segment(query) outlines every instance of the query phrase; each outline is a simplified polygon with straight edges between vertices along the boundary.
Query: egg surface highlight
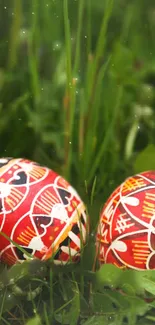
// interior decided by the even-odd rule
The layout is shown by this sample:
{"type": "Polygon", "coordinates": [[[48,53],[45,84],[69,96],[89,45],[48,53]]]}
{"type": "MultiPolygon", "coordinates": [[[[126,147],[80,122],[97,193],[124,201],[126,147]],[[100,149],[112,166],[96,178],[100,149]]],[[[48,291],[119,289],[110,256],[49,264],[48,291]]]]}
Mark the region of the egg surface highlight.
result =
{"type": "Polygon", "coordinates": [[[86,242],[88,220],[86,212],[86,207],[77,193],[71,185],[63,178],[53,171],[46,167],[43,167],[36,163],[26,159],[1,158],[0,161],[0,249],[0,257],[1,261],[9,265],[20,263],[29,258],[25,252],[38,259],[45,260],[54,257],[54,264],[65,264],[68,262],[75,262],[79,259],[81,246],[86,242]],[[8,239],[3,234],[7,235],[8,239]]]}
{"type": "Polygon", "coordinates": [[[139,270],[151,269],[155,269],[155,171],[147,171],[128,178],[114,191],[107,201],[102,210],[98,227],[96,239],[98,257],[100,264],[105,263],[110,263],[115,265],[120,268],[127,268],[139,270]]]}

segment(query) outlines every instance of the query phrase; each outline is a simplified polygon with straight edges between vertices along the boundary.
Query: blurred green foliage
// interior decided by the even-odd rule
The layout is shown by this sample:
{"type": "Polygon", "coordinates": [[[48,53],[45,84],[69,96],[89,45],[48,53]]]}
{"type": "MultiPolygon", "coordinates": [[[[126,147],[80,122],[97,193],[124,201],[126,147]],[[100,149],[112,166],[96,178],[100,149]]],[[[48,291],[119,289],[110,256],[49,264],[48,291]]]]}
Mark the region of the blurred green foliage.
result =
{"type": "MultiPolygon", "coordinates": [[[[0,156],[26,157],[48,166],[67,178],[79,192],[88,205],[92,229],[95,229],[101,207],[110,193],[124,178],[132,173],[155,168],[155,50],[154,30],[155,26],[155,0],[101,0],[0,0],[0,156]]],[[[22,291],[23,286],[13,273],[8,273],[7,278],[1,273],[1,293],[0,324],[72,324],[88,325],[93,324],[124,324],[150,325],[154,323],[154,302],[147,303],[144,299],[147,291],[151,296],[155,295],[154,282],[154,274],[148,275],[148,282],[144,281],[140,273],[117,282],[112,271],[101,270],[102,275],[110,274],[111,287],[116,288],[118,284],[127,296],[122,296],[122,292],[105,288],[106,283],[103,278],[100,284],[104,292],[100,293],[92,285],[97,275],[91,273],[94,250],[94,237],[92,237],[84,255],[84,266],[88,268],[85,279],[84,273],[75,274],[79,266],[73,266],[69,273],[55,272],[50,268],[47,279],[41,278],[42,293],[27,301],[22,291]],[[131,279],[135,280],[136,293],[131,279]],[[124,280],[127,285],[123,287],[124,280]]],[[[22,268],[17,272],[29,277],[26,282],[28,293],[32,293],[28,285],[35,287],[29,270],[22,274],[22,268]]],[[[117,268],[114,273],[117,277],[117,268]]]]}

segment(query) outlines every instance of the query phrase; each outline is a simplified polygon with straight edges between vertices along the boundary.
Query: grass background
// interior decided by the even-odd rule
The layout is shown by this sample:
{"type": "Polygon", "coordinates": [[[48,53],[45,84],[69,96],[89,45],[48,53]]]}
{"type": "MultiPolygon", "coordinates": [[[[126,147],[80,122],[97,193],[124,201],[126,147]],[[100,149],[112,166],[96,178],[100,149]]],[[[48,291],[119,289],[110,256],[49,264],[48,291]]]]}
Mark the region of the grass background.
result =
{"type": "Polygon", "coordinates": [[[52,264],[44,265],[35,262],[14,267],[6,272],[3,265],[0,277],[1,299],[0,324],[50,325],[54,324],[86,325],[153,324],[155,320],[154,313],[155,304],[144,299],[148,295],[154,298],[155,290],[155,277],[154,272],[139,273],[126,271],[122,274],[120,270],[106,266],[96,273],[92,272],[94,252],[94,234],[100,210],[108,196],[125,177],[137,172],[155,167],[155,42],[154,38],[155,18],[155,5],[154,0],[29,0],[0,0],[0,156],[26,157],[48,166],[67,178],[80,194],[87,205],[91,219],[91,235],[80,265],[55,270],[52,264]],[[31,295],[35,287],[43,290],[31,295]],[[123,291],[115,291],[118,286],[123,291]]]}

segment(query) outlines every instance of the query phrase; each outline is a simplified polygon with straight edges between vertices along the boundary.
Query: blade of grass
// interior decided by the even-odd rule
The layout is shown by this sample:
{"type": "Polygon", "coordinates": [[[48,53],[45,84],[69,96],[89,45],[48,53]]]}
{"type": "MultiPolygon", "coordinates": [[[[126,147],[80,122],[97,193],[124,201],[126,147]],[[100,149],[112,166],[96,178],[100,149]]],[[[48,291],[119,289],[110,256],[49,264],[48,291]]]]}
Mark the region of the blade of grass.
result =
{"type": "Polygon", "coordinates": [[[51,324],[49,320],[48,314],[45,302],[43,306],[44,313],[45,323],[46,325],[50,325],[51,324]]]}
{"type": "Polygon", "coordinates": [[[31,83],[31,87],[34,101],[35,107],[36,109],[39,100],[40,94],[40,80],[38,70],[38,57],[37,52],[39,47],[38,44],[38,28],[39,30],[38,21],[38,0],[32,0],[31,11],[31,31],[28,40],[28,57],[29,71],[31,79],[30,78],[31,83]]]}
{"type": "Polygon", "coordinates": [[[17,58],[18,42],[22,20],[22,4],[21,0],[14,0],[12,16],[12,24],[10,34],[10,41],[8,57],[8,70],[12,70],[15,66],[17,62],[17,58]]]}
{"type": "Polygon", "coordinates": [[[116,105],[114,108],[113,118],[112,119],[106,134],[105,138],[104,138],[100,148],[93,163],[92,162],[92,167],[89,173],[88,178],[88,183],[91,181],[95,174],[97,168],[100,163],[103,156],[105,150],[108,146],[109,139],[110,139],[112,134],[114,125],[115,125],[116,119],[117,118],[120,107],[123,91],[123,86],[120,85],[118,89],[118,92],[116,100],[116,105]]]}
{"type": "Polygon", "coordinates": [[[73,71],[74,71],[74,75],[75,77],[79,68],[79,65],[81,53],[81,36],[82,26],[82,22],[84,10],[84,5],[85,1],[84,0],[80,0],[79,3],[78,18],[77,31],[76,42],[75,59],[73,71]]]}
{"type": "Polygon", "coordinates": [[[53,293],[53,273],[51,269],[50,271],[50,320],[52,321],[54,317],[54,308],[53,293]]]}
{"type": "Polygon", "coordinates": [[[94,198],[95,194],[95,192],[97,181],[97,177],[95,177],[93,184],[91,194],[91,198],[90,203],[92,206],[94,198]]]}
{"type": "Polygon", "coordinates": [[[2,318],[3,310],[5,302],[6,295],[7,291],[7,288],[4,293],[4,294],[3,298],[1,302],[0,313],[0,321],[2,318]]]}
{"type": "MultiPolygon", "coordinates": [[[[94,124],[95,126],[94,120],[94,116],[99,116],[100,105],[95,106],[94,101],[95,103],[96,92],[98,91],[97,86],[99,85],[99,81],[101,82],[99,74],[100,74],[100,69],[101,61],[104,57],[105,46],[106,42],[106,36],[108,25],[111,15],[113,7],[113,0],[109,0],[111,1],[106,1],[104,15],[101,26],[99,36],[97,42],[95,54],[91,60],[88,60],[87,68],[86,81],[86,109],[87,115],[85,121],[85,131],[86,129],[84,147],[83,149],[85,153],[84,158],[84,178],[86,177],[88,170],[88,161],[90,164],[92,153],[92,149],[90,151],[90,147],[92,148],[93,138],[94,124]]],[[[102,79],[105,72],[103,67],[102,70],[102,79]]]]}
{"type": "Polygon", "coordinates": [[[81,91],[80,97],[79,114],[79,125],[78,142],[78,146],[79,160],[81,160],[84,149],[84,135],[85,131],[84,124],[85,111],[84,109],[86,100],[85,102],[85,93],[83,88],[81,91]]]}
{"type": "Polygon", "coordinates": [[[74,122],[76,102],[76,80],[73,76],[73,74],[76,78],[77,72],[78,74],[80,59],[81,47],[81,40],[82,22],[84,10],[84,0],[80,0],[79,3],[78,17],[77,30],[76,44],[75,55],[75,59],[73,68],[73,72],[72,70],[71,61],[71,47],[70,26],[68,14],[68,1],[64,0],[64,12],[65,34],[66,47],[67,77],[67,91],[66,91],[68,98],[68,107],[66,107],[67,112],[66,113],[66,129],[65,133],[66,135],[66,143],[65,147],[66,149],[66,160],[65,164],[66,166],[65,168],[66,170],[65,174],[68,179],[70,178],[70,174],[73,157],[73,134],[74,122]]]}
{"type": "Polygon", "coordinates": [[[98,73],[98,75],[96,79],[96,91],[94,97],[94,104],[93,102],[94,109],[93,109],[89,118],[89,127],[87,130],[87,134],[85,143],[84,158],[84,178],[88,177],[87,176],[88,170],[94,153],[95,147],[94,142],[97,137],[98,132],[97,128],[100,117],[101,96],[102,92],[103,82],[104,76],[109,64],[111,57],[107,60],[107,62],[101,68],[98,73]]]}
{"type": "Polygon", "coordinates": [[[72,74],[71,53],[71,42],[70,23],[68,13],[68,0],[64,0],[63,2],[64,18],[65,39],[66,55],[66,70],[67,78],[66,93],[65,98],[66,96],[66,102],[64,116],[65,114],[65,175],[69,180],[70,170],[71,149],[70,146],[71,142],[70,140],[71,132],[70,134],[71,127],[70,123],[71,117],[71,111],[72,89],[72,74]]]}
{"type": "Polygon", "coordinates": [[[68,13],[68,0],[64,0],[64,21],[65,35],[66,53],[66,64],[67,82],[67,89],[68,93],[71,87],[72,77],[72,73],[71,56],[71,44],[70,23],[68,13]]]}
{"type": "Polygon", "coordinates": [[[133,151],[136,138],[137,135],[139,130],[138,128],[139,124],[139,120],[137,118],[133,123],[127,135],[125,146],[125,150],[124,155],[126,160],[129,160],[131,158],[133,151]]]}
{"type": "Polygon", "coordinates": [[[88,7],[87,22],[87,60],[92,50],[92,17],[91,12],[92,14],[91,7],[91,0],[88,0],[88,7]]]}
{"type": "Polygon", "coordinates": [[[1,235],[9,241],[15,246],[22,252],[31,259],[33,258],[31,254],[30,254],[24,249],[9,237],[4,233],[1,231],[0,230],[0,235],[1,235]]]}
{"type": "Polygon", "coordinates": [[[106,38],[107,30],[113,7],[114,0],[106,0],[105,9],[102,24],[101,22],[101,27],[98,38],[95,52],[94,57],[92,68],[91,77],[91,79],[89,75],[88,78],[90,78],[86,80],[88,95],[88,108],[89,106],[89,102],[93,92],[94,92],[94,85],[96,78],[97,71],[100,64],[100,60],[103,58],[105,49],[106,42],[106,38]]]}

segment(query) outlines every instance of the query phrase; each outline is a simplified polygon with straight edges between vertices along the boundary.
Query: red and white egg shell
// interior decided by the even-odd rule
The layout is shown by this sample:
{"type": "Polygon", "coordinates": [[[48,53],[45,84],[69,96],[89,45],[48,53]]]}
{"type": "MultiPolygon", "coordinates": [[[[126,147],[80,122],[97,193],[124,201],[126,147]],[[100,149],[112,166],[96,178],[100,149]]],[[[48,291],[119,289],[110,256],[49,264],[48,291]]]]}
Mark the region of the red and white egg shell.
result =
{"type": "Polygon", "coordinates": [[[87,223],[86,209],[84,204],[77,193],[67,181],[53,171],[34,162],[24,159],[2,158],[0,161],[0,231],[2,232],[0,236],[0,260],[9,265],[24,261],[28,256],[18,248],[14,243],[16,243],[35,258],[46,260],[55,254],[54,259],[55,264],[64,264],[71,260],[73,262],[78,260],[80,255],[81,238],[85,244],[86,237],[87,223]],[[12,242],[5,238],[2,233],[6,234],[12,241],[12,242]]]}
{"type": "Polygon", "coordinates": [[[129,268],[138,270],[155,269],[155,171],[147,171],[128,178],[112,193],[102,210],[99,223],[96,240],[97,240],[97,250],[99,254],[99,263],[110,263],[122,268],[129,268]]]}

